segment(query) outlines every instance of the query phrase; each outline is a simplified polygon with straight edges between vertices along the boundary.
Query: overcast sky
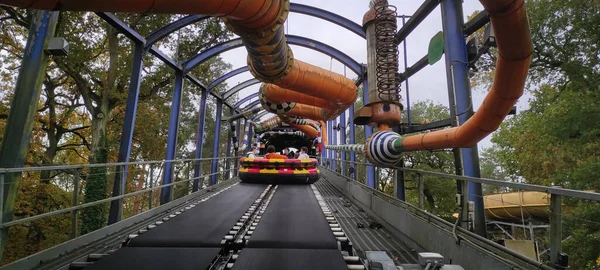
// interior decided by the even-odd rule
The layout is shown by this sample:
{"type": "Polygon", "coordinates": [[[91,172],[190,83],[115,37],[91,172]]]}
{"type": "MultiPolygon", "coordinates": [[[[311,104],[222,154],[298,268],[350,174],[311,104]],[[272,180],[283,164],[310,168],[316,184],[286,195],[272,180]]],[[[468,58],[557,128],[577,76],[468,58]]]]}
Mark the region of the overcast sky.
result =
{"type": "MultiPolygon", "coordinates": [[[[332,23],[316,18],[294,13],[290,13],[286,26],[286,33],[306,37],[317,40],[336,48],[353,58],[360,63],[366,63],[366,41],[357,35],[332,23]]],[[[430,100],[447,106],[448,102],[445,67],[443,59],[432,66],[428,66],[409,79],[411,103],[421,100],[430,100]]],[[[439,6],[407,38],[408,55],[407,59],[409,67],[427,53],[429,41],[437,32],[442,30],[441,15],[439,6]]],[[[361,25],[363,16],[368,9],[368,0],[292,0],[292,2],[309,5],[339,14],[361,25]]],[[[327,69],[331,66],[333,71],[344,74],[344,66],[335,60],[331,64],[331,58],[326,55],[300,47],[291,45],[295,58],[327,69]]],[[[396,5],[398,14],[412,15],[422,3],[422,1],[410,0],[389,0],[389,4],[396,5]]],[[[244,48],[239,48],[223,54],[224,60],[232,64],[234,68],[245,66],[247,53],[244,48]]],[[[478,10],[483,9],[478,0],[464,0],[464,7],[465,21],[467,16],[478,10]]],[[[253,77],[247,72],[234,77],[227,81],[229,88],[253,77]]],[[[483,100],[485,93],[480,90],[473,90],[473,98],[474,108],[477,109],[483,100]]],[[[240,92],[240,97],[244,97],[258,90],[259,84],[240,92]]],[[[522,98],[518,105],[518,111],[527,107],[527,98],[522,98]]],[[[491,146],[490,136],[480,143],[479,148],[491,146]]],[[[406,90],[403,83],[402,90],[403,103],[406,108],[406,90]]],[[[347,69],[346,74],[348,78],[357,78],[356,74],[347,69]]],[[[400,70],[403,71],[403,54],[400,50],[400,70]]]]}

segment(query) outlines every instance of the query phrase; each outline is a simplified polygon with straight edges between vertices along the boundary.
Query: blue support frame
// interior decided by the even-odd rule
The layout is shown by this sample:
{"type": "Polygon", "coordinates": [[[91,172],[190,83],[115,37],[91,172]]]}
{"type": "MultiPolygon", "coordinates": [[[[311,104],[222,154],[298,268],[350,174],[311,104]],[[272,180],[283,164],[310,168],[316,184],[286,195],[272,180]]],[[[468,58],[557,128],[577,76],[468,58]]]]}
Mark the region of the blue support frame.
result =
{"type": "MultiPolygon", "coordinates": [[[[337,128],[338,123],[338,119],[337,117],[333,120],[332,125],[332,131],[333,139],[332,137],[333,143],[331,144],[336,145],[338,145],[338,140],[337,132],[339,131],[333,128],[337,128]]],[[[333,170],[336,171],[337,171],[337,158],[338,160],[337,152],[336,150],[332,150],[333,158],[334,159],[333,166],[333,170]]]]}
{"type": "MultiPolygon", "coordinates": [[[[334,58],[347,66],[355,73],[362,76],[362,65],[349,56],[338,50],[324,43],[311,39],[303,37],[291,35],[286,35],[288,44],[300,46],[318,51],[334,58]]],[[[208,49],[193,57],[184,64],[184,69],[186,72],[205,62],[212,57],[230,50],[244,46],[243,45],[242,40],[239,38],[218,44],[208,49]]]]}
{"type": "MultiPolygon", "coordinates": [[[[473,114],[470,86],[468,79],[468,72],[467,67],[464,63],[468,62],[466,43],[463,34],[463,21],[462,2],[458,0],[444,0],[441,4],[444,39],[444,46],[447,71],[448,85],[448,89],[454,89],[455,98],[460,125],[464,124],[473,114]]],[[[473,182],[469,182],[468,187],[468,200],[475,202],[475,233],[483,237],[487,237],[485,217],[481,184],[473,182]]],[[[471,148],[461,148],[463,160],[464,175],[474,177],[480,177],[478,150],[477,145],[471,148]]]]}
{"type": "Polygon", "coordinates": [[[249,68],[246,66],[236,69],[231,71],[214,80],[213,82],[209,84],[208,88],[211,89],[212,89],[218,85],[219,84],[227,80],[228,79],[245,72],[249,71],[249,68]]]}
{"type": "MultiPolygon", "coordinates": [[[[340,133],[340,144],[344,145],[347,144],[346,137],[346,115],[345,117],[346,112],[343,112],[340,116],[340,124],[341,128],[340,133]]],[[[341,157],[342,162],[340,164],[341,174],[345,176],[346,176],[346,172],[345,168],[347,167],[345,161],[346,163],[346,152],[344,151],[340,151],[341,157]]]]}
{"type": "Polygon", "coordinates": [[[220,142],[221,123],[222,115],[223,104],[222,100],[218,99],[216,101],[216,105],[215,128],[214,140],[213,151],[213,158],[211,168],[211,186],[217,184],[218,176],[216,173],[218,169],[218,160],[215,158],[218,158],[220,142]]]}
{"type": "Polygon", "coordinates": [[[235,94],[248,87],[253,85],[261,83],[258,79],[253,78],[236,85],[236,86],[233,87],[223,95],[223,98],[226,100],[235,94]]]}
{"type": "MultiPolygon", "coordinates": [[[[227,143],[226,150],[226,156],[227,160],[224,162],[226,162],[226,166],[225,171],[226,169],[225,178],[229,180],[231,173],[230,175],[231,163],[231,159],[232,144],[233,136],[232,123],[227,123],[230,125],[227,125],[228,131],[227,143]]],[[[229,116],[233,115],[235,110],[231,109],[230,108],[230,112],[229,116]]]]}
{"type": "Polygon", "coordinates": [[[255,107],[256,106],[260,104],[260,101],[258,100],[255,101],[250,103],[246,106],[241,109],[241,111],[245,111],[255,107]]]}
{"type": "Polygon", "coordinates": [[[212,16],[202,15],[190,15],[185,17],[164,26],[155,31],[149,35],[146,39],[147,46],[151,46],[158,41],[166,37],[176,31],[191,24],[210,18],[212,16]]]}
{"type": "Polygon", "coordinates": [[[238,108],[246,102],[247,102],[257,97],[258,97],[258,92],[256,92],[251,94],[246,97],[243,98],[234,104],[234,108],[238,108]]]}
{"type": "MultiPolygon", "coordinates": [[[[198,159],[202,158],[203,154],[204,129],[205,125],[206,106],[208,94],[208,90],[203,90],[201,96],[199,111],[198,124],[197,138],[196,143],[196,151],[195,158],[198,159]]],[[[198,191],[200,182],[200,178],[202,167],[201,161],[196,161],[194,165],[194,178],[192,191],[194,192],[198,191]]]]}
{"type": "Polygon", "coordinates": [[[366,34],[362,26],[346,18],[334,13],[328,11],[313,7],[305,5],[294,3],[290,3],[290,11],[315,17],[331,22],[347,29],[363,38],[366,38],[366,34]]]}
{"type": "MultiPolygon", "coordinates": [[[[134,54],[128,94],[126,105],[126,109],[118,156],[118,163],[128,162],[130,157],[132,141],[135,123],[138,101],[142,76],[141,72],[143,65],[144,51],[144,44],[140,42],[134,42],[134,54]]],[[[127,166],[117,166],[113,186],[112,197],[123,195],[126,188],[127,170],[127,166]]],[[[109,225],[120,221],[122,218],[123,199],[111,201],[108,220],[109,225]]]]}
{"type": "MultiPolygon", "coordinates": [[[[367,164],[366,169],[366,185],[371,188],[375,189],[376,187],[376,181],[375,170],[374,165],[373,167],[367,159],[366,161],[367,164]]],[[[363,103],[367,105],[369,101],[368,96],[369,98],[368,83],[368,77],[365,77],[364,81],[363,82],[363,103]]],[[[369,138],[373,132],[373,130],[370,126],[366,125],[364,126],[365,132],[365,139],[369,138]]]]}
{"type": "MultiPolygon", "coordinates": [[[[352,104],[348,111],[348,118],[350,122],[349,129],[349,144],[354,144],[356,143],[355,138],[355,126],[352,122],[354,118],[354,112],[355,106],[356,105],[352,104]]],[[[356,180],[356,152],[351,152],[350,157],[350,159],[352,163],[352,167],[354,168],[354,173],[349,176],[355,180],[356,180]]]]}
{"type": "MultiPolygon", "coordinates": [[[[327,131],[328,143],[332,145],[333,145],[333,138],[332,125],[332,121],[327,121],[327,131]]],[[[335,158],[333,156],[333,150],[329,149],[327,151],[327,157],[330,161],[329,169],[333,169],[333,162],[335,162],[331,159],[335,158]]]]}
{"type": "MultiPolygon", "coordinates": [[[[167,144],[166,160],[174,160],[176,152],[177,138],[179,126],[180,112],[184,79],[184,74],[180,71],[175,71],[175,83],[172,101],[167,144]]],[[[165,163],[164,175],[162,184],[164,185],[172,183],[173,179],[174,165],[172,162],[165,163]]],[[[161,188],[161,199],[160,197],[161,204],[165,204],[171,200],[172,186],[161,188]]]]}
{"type": "Polygon", "coordinates": [[[261,118],[266,115],[270,113],[267,111],[262,111],[262,112],[257,114],[257,115],[253,117],[253,121],[260,121],[261,118]]]}
{"type": "MultiPolygon", "coordinates": [[[[9,168],[24,167],[25,159],[28,152],[33,125],[38,108],[38,104],[41,94],[43,81],[49,56],[45,53],[45,45],[54,35],[59,12],[39,11],[33,13],[32,19],[18,77],[16,82],[14,95],[11,100],[11,104],[0,148],[0,168],[9,168]]],[[[15,202],[17,196],[21,174],[17,173],[2,174],[0,185],[0,217],[2,222],[12,221],[15,202]]],[[[1,228],[0,233],[0,258],[7,242],[9,228],[1,228]]]]}

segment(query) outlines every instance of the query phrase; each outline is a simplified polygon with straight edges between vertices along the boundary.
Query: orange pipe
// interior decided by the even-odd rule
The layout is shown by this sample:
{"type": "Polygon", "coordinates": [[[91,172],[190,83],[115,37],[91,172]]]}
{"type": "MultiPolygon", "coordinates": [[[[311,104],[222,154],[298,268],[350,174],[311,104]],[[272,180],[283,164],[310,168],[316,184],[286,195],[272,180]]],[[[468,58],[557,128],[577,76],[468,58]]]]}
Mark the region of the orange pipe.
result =
{"type": "Polygon", "coordinates": [[[1,0],[0,4],[8,5],[23,8],[46,10],[81,11],[108,12],[145,13],[178,14],[202,14],[214,16],[223,16],[247,24],[248,28],[256,29],[267,25],[273,21],[280,9],[281,0],[223,0],[219,1],[177,0],[1,0]]]}
{"type": "Polygon", "coordinates": [[[334,109],[331,103],[324,99],[293,91],[283,88],[273,84],[263,84],[260,89],[263,95],[263,97],[267,98],[270,102],[274,103],[293,102],[300,103],[322,108],[334,109]]]}
{"type": "Polygon", "coordinates": [[[477,111],[469,120],[459,127],[406,137],[402,141],[402,151],[408,151],[431,149],[456,148],[461,147],[466,148],[471,147],[497,129],[506,116],[522,95],[533,50],[529,25],[523,0],[481,0],[481,2],[490,15],[496,36],[499,54],[494,81],[483,103],[477,111]]]}
{"type": "Polygon", "coordinates": [[[322,144],[323,148],[324,148],[328,146],[327,131],[326,125],[324,121],[319,121],[319,122],[321,126],[321,130],[322,144]]]}
{"type": "Polygon", "coordinates": [[[291,126],[304,133],[308,138],[313,139],[317,137],[318,137],[318,131],[314,128],[312,126],[306,125],[288,124],[291,126]]]}

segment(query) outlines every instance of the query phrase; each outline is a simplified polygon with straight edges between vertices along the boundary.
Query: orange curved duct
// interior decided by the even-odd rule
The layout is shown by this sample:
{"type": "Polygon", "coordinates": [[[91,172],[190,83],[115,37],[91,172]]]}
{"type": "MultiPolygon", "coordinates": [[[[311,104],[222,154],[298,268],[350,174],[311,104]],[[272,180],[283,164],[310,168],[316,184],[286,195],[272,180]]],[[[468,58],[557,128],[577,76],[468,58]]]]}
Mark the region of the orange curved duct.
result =
{"type": "Polygon", "coordinates": [[[523,93],[525,83],[533,49],[526,11],[523,0],[480,0],[484,7],[489,13],[495,32],[498,48],[498,57],[493,85],[483,103],[477,111],[469,120],[459,127],[417,135],[409,136],[401,140],[400,151],[408,151],[464,147],[471,147],[497,129],[506,116],[516,103],[523,93]]]}
{"type": "Polygon", "coordinates": [[[318,137],[318,130],[317,130],[313,127],[309,125],[305,125],[289,124],[291,126],[295,128],[299,131],[303,132],[308,138],[313,139],[318,137]]]}
{"type": "MultiPolygon", "coordinates": [[[[311,105],[302,109],[306,114],[296,116],[317,120],[332,120],[352,105],[355,101],[357,97],[357,87],[353,81],[339,74],[308,64],[298,60],[294,60],[290,72],[275,84],[264,84],[261,87],[262,96],[269,101],[273,103],[290,102],[294,102],[298,104],[311,105]],[[305,110],[313,110],[311,113],[305,110]],[[321,115],[321,117],[315,117],[315,115],[321,115]]],[[[265,109],[270,110],[266,106],[265,109]]]]}

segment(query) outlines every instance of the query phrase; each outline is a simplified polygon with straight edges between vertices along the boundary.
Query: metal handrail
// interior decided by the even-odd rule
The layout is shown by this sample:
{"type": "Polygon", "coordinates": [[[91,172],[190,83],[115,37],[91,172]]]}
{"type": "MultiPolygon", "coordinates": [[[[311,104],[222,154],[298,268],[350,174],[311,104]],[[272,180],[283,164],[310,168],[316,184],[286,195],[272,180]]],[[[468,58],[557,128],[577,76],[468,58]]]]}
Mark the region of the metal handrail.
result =
{"type": "Polygon", "coordinates": [[[133,165],[145,165],[167,163],[181,163],[191,161],[203,161],[225,159],[236,159],[240,157],[218,157],[216,158],[210,158],[188,159],[169,160],[147,161],[126,162],[114,163],[100,163],[88,164],[66,165],[45,166],[31,167],[9,168],[0,168],[0,173],[11,173],[24,172],[43,171],[56,170],[79,169],[85,168],[108,167],[126,166],[133,165]]]}
{"type": "MultiPolygon", "coordinates": [[[[472,182],[519,189],[526,190],[536,191],[575,198],[600,201],[600,193],[599,193],[554,187],[529,184],[503,181],[499,180],[458,175],[436,172],[400,167],[392,167],[396,169],[417,174],[434,176],[451,179],[472,182]]],[[[347,161],[339,159],[327,158],[325,160],[332,160],[376,167],[373,164],[355,161],[347,161]]]]}
{"type": "Polygon", "coordinates": [[[43,218],[49,217],[70,212],[81,209],[90,207],[99,204],[105,203],[124,198],[153,191],[157,189],[185,183],[189,183],[190,181],[204,177],[215,175],[227,172],[234,170],[234,168],[231,169],[220,171],[219,172],[203,175],[180,181],[175,182],[146,189],[125,194],[104,199],[71,207],[54,211],[33,216],[24,218],[21,219],[0,224],[0,229],[22,224],[43,218]]]}

